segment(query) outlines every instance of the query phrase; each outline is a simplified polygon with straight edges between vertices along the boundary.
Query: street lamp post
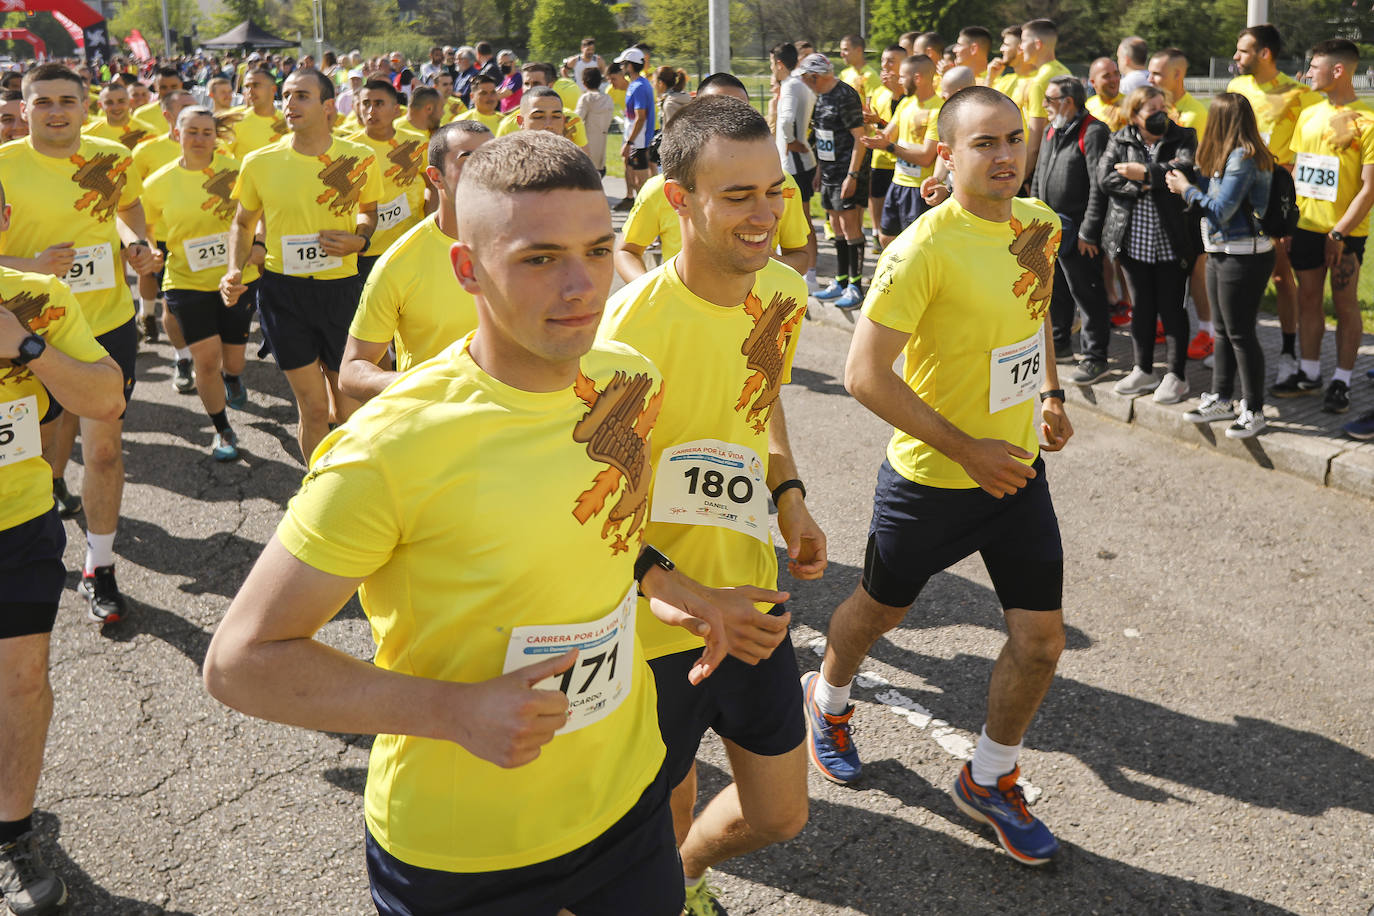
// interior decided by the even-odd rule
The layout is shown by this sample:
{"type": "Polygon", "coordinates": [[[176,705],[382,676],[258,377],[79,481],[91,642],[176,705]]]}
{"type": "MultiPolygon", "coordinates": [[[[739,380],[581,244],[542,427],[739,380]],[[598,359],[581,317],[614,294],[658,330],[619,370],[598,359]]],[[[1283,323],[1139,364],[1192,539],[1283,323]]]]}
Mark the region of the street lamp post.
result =
{"type": "Polygon", "coordinates": [[[730,31],[729,0],[709,0],[708,5],[709,39],[709,60],[712,73],[730,71],[730,31]]]}

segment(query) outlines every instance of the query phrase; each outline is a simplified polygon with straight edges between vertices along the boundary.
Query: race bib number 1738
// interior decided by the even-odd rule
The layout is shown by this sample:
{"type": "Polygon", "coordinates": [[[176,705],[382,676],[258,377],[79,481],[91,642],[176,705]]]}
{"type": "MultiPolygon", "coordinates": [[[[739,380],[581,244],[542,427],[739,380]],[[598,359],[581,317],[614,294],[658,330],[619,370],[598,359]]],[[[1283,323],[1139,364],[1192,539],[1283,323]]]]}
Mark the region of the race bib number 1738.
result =
{"type": "Polygon", "coordinates": [[[1336,156],[1320,155],[1309,153],[1297,153],[1294,174],[1295,191],[1298,196],[1331,202],[1337,201],[1339,185],[1339,161],[1336,156]]]}

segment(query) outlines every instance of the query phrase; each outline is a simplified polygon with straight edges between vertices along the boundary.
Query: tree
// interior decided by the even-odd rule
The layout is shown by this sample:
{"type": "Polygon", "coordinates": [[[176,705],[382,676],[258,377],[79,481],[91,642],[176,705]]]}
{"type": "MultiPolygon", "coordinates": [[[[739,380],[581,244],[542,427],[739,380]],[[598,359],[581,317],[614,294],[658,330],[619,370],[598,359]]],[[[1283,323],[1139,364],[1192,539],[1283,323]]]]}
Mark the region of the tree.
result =
{"type": "MultiPolygon", "coordinates": [[[[109,24],[109,32],[113,40],[121,41],[134,29],[140,30],[154,54],[162,54],[162,0],[126,0],[109,24]]],[[[170,30],[178,35],[190,35],[194,19],[194,6],[191,0],[167,0],[168,23],[170,30]]],[[[169,50],[173,54],[181,53],[177,47],[169,50]]]]}
{"type": "Polygon", "coordinates": [[[611,10],[598,0],[542,0],[538,4],[530,30],[530,53],[535,58],[556,62],[576,50],[576,43],[584,37],[594,37],[599,47],[611,48],[618,37],[616,20],[611,10]]]}

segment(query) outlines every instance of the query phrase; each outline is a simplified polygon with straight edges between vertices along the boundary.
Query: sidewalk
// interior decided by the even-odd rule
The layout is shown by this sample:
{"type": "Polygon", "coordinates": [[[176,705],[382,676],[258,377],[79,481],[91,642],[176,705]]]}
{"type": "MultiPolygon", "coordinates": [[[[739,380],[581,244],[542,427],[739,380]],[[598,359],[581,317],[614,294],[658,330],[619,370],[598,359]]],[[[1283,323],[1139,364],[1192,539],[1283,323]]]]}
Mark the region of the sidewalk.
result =
{"type": "MultiPolygon", "coordinates": [[[[1374,367],[1374,335],[1364,334],[1351,383],[1352,407],[1348,414],[1334,415],[1321,411],[1322,394],[1292,399],[1274,399],[1266,395],[1265,414],[1269,429],[1262,435],[1245,441],[1225,438],[1224,423],[1198,426],[1183,419],[1186,412],[1196,406],[1199,395],[1210,387],[1211,372],[1198,361],[1189,361],[1187,371],[1191,397],[1178,405],[1158,405],[1150,395],[1126,397],[1115,394],[1111,387],[1129,370],[1133,359],[1128,330],[1114,327],[1108,355],[1114,375],[1090,387],[1063,383],[1070,404],[1096,411],[1124,423],[1134,423],[1189,444],[1299,476],[1312,482],[1374,500],[1374,442],[1363,443],[1344,436],[1341,426],[1374,407],[1374,386],[1364,374],[1374,367]]],[[[810,321],[852,332],[856,315],[811,298],[806,317],[810,321]]],[[[1258,333],[1268,362],[1267,383],[1272,381],[1272,361],[1280,351],[1280,332],[1276,317],[1262,314],[1258,333]]],[[[821,234],[817,272],[824,279],[834,274],[834,251],[821,234]]],[[[1328,382],[1335,367],[1335,335],[1328,333],[1323,345],[1322,378],[1328,382]]],[[[604,182],[613,203],[622,194],[624,186],[620,179],[608,178],[604,182]]],[[[877,260],[870,250],[865,260],[865,275],[871,276],[877,260]]],[[[623,213],[614,213],[612,219],[618,231],[624,220],[623,213]]],[[[1164,347],[1158,345],[1156,359],[1163,361],[1164,347]]],[[[1061,376],[1067,376],[1069,367],[1060,366],[1061,376]]]]}

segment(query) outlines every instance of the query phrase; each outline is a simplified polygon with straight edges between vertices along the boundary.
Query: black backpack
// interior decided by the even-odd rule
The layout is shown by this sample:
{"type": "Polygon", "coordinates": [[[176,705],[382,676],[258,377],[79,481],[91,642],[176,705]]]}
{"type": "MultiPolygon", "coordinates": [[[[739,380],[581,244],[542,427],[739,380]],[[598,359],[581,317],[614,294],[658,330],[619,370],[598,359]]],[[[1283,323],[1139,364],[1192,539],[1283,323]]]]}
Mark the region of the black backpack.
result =
{"type": "Polygon", "coordinates": [[[1298,226],[1299,216],[1294,181],[1288,170],[1275,162],[1269,195],[1265,210],[1254,213],[1254,218],[1265,235],[1272,239],[1277,239],[1291,236],[1298,226]]]}

